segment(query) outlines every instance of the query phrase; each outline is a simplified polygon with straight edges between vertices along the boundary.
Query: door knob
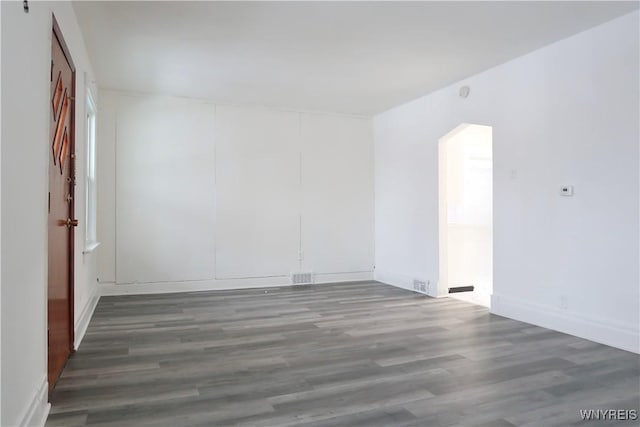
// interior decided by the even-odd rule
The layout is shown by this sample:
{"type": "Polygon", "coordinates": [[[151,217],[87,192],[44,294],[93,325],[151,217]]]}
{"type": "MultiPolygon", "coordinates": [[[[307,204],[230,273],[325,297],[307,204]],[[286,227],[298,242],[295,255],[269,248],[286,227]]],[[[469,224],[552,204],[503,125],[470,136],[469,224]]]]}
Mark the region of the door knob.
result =
{"type": "Polygon", "coordinates": [[[68,218],[66,221],[66,226],[70,228],[72,226],[76,227],[77,225],[78,227],[78,220],[76,219],[71,220],[73,219],[68,218]]]}

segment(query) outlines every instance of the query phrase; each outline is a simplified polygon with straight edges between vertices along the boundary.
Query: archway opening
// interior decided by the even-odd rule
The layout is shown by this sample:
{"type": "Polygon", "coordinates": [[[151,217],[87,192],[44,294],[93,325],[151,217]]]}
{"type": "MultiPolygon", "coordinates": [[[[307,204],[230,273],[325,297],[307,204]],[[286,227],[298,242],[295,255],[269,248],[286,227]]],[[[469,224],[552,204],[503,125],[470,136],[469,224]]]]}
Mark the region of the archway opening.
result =
{"type": "Polygon", "coordinates": [[[440,270],[439,293],[489,307],[493,286],[493,180],[492,127],[474,124],[462,124],[439,140],[439,207],[440,215],[439,234],[440,270]]]}

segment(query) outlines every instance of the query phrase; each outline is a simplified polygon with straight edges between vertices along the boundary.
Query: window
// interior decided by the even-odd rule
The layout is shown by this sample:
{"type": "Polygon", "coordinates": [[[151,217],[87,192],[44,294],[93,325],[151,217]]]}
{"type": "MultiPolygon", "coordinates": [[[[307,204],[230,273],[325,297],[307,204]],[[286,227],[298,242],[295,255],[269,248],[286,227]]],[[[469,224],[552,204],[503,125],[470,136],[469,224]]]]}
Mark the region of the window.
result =
{"type": "Polygon", "coordinates": [[[87,87],[86,112],[86,129],[87,133],[86,138],[86,213],[85,223],[86,225],[85,236],[85,253],[93,251],[98,246],[97,237],[97,218],[96,214],[97,208],[96,185],[96,107],[91,90],[87,87]]]}

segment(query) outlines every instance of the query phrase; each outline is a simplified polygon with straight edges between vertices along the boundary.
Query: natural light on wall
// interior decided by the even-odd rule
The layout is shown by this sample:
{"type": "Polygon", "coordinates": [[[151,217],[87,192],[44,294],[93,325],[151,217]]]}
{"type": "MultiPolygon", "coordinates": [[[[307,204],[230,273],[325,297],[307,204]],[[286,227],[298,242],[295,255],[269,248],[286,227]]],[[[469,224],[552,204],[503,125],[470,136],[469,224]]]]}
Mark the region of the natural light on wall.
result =
{"type": "Polygon", "coordinates": [[[98,245],[97,238],[96,212],[97,208],[96,187],[96,163],[95,159],[96,151],[96,107],[93,94],[91,90],[87,87],[86,112],[86,129],[87,133],[86,138],[86,214],[85,223],[86,227],[85,234],[85,252],[93,251],[98,245]]]}

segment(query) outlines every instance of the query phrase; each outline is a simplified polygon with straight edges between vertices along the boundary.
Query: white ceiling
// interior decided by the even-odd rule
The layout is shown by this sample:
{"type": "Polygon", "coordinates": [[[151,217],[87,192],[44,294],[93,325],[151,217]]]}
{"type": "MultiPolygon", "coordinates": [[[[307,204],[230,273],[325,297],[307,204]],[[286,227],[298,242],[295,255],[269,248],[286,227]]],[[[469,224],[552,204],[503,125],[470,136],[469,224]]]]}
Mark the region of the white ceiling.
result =
{"type": "Polygon", "coordinates": [[[218,102],[369,115],[383,111],[553,42],[624,14],[638,7],[638,2],[256,2],[83,2],[74,3],[100,87],[210,99],[218,102]]]}

